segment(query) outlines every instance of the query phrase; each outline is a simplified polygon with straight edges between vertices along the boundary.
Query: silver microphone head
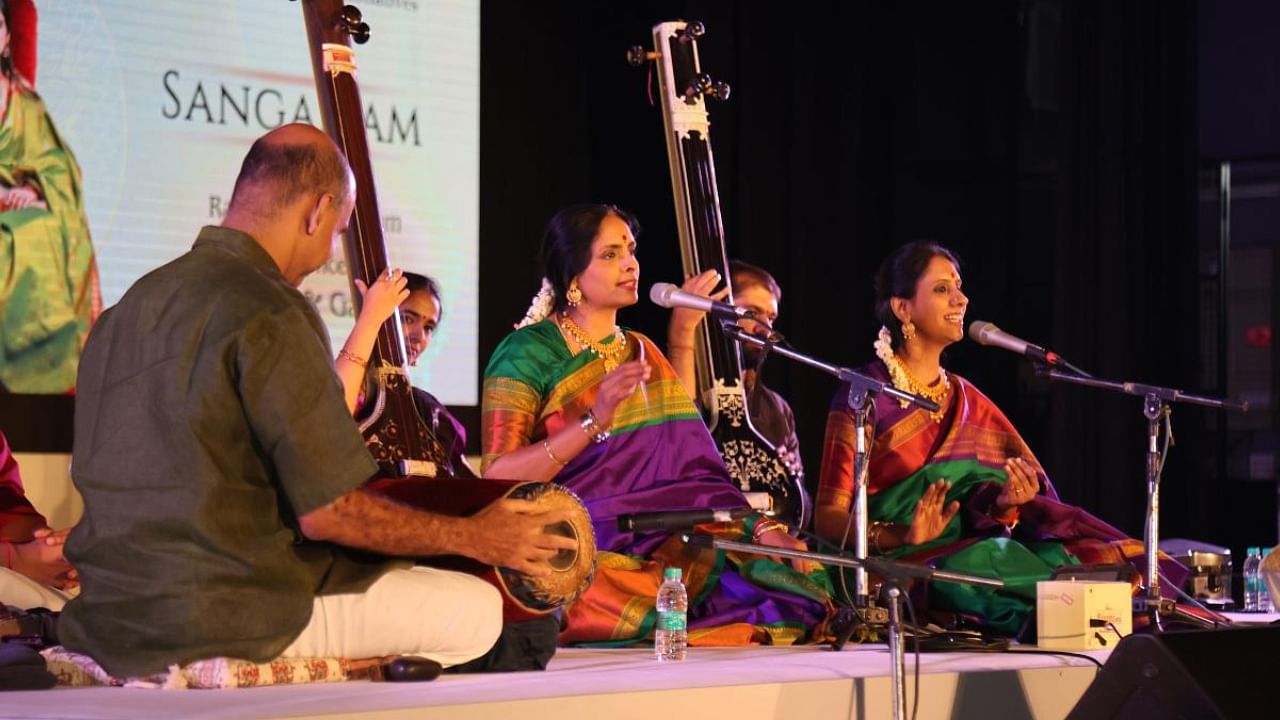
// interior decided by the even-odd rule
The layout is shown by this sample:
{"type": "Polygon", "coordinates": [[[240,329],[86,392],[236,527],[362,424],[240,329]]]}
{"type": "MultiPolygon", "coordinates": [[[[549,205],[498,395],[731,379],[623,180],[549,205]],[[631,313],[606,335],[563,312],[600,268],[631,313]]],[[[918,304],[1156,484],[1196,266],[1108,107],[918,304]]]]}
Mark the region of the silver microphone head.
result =
{"type": "Polygon", "coordinates": [[[994,332],[1000,332],[999,328],[992,323],[984,321],[973,321],[970,325],[968,335],[971,340],[983,345],[992,345],[989,335],[994,332]]]}
{"type": "Polygon", "coordinates": [[[664,308],[671,308],[672,306],[670,299],[671,294],[679,289],[671,283],[655,283],[651,288],[649,295],[650,301],[664,308]]]}

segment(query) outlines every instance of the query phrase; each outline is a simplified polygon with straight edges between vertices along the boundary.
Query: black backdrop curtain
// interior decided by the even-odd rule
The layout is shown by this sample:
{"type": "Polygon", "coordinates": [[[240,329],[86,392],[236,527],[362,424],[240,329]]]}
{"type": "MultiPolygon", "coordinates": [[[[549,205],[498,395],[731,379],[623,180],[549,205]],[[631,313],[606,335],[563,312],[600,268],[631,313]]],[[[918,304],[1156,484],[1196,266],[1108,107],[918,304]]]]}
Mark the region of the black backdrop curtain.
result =
{"type": "MultiPolygon", "coordinates": [[[[1201,361],[1210,312],[1200,298],[1196,233],[1197,23],[1195,0],[1041,0],[753,3],[749,2],[487,2],[482,3],[480,260],[481,364],[525,308],[539,281],[533,261],[544,222],[562,205],[589,200],[612,201],[637,212],[646,228],[640,240],[644,283],[679,280],[679,259],[660,111],[648,103],[645,72],[624,65],[624,49],[649,40],[652,23],[679,17],[704,20],[709,31],[701,46],[704,68],[735,87],[731,101],[712,105],[712,129],[729,254],[770,268],[784,287],[780,328],[797,347],[835,363],[858,366],[873,359],[872,275],[880,259],[897,244],[928,236],[961,255],[972,319],[985,319],[1057,350],[1097,375],[1213,392],[1217,369],[1201,361]]],[[[1051,387],[1010,354],[964,342],[949,351],[947,365],[977,383],[1005,410],[1043,461],[1065,498],[1140,536],[1143,511],[1143,422],[1139,400],[1070,387],[1051,387]]],[[[1163,502],[1164,533],[1212,540],[1241,549],[1273,535],[1276,502],[1272,484],[1226,481],[1211,433],[1220,417],[1185,405],[1174,410],[1177,443],[1166,469],[1163,502]]],[[[775,358],[765,376],[794,406],[809,478],[816,483],[825,417],[835,382],[775,358]]],[[[71,398],[0,397],[6,432],[19,451],[66,450],[71,398]]],[[[662,340],[666,314],[644,302],[623,314],[623,322],[662,340]]],[[[478,444],[478,416],[465,410],[473,450],[478,444]]]]}
{"type": "MultiPolygon", "coordinates": [[[[734,86],[730,102],[711,104],[712,134],[729,254],[770,268],[783,286],[780,328],[798,348],[839,364],[860,365],[873,359],[872,277],[879,260],[895,245],[926,236],[960,253],[972,319],[985,319],[1058,350],[1096,375],[1212,391],[1201,384],[1196,218],[1196,4],[1188,0],[1009,0],[1004,2],[758,3],[706,2],[490,2],[482,5],[481,361],[521,315],[538,284],[533,261],[543,225],[556,208],[576,201],[610,201],[636,211],[646,228],[641,238],[642,285],[679,281],[679,259],[660,111],[647,102],[645,72],[625,66],[624,49],[648,40],[652,23],[671,18],[701,19],[709,30],[700,45],[704,69],[734,86]]],[[[1046,384],[1014,356],[965,342],[948,352],[947,365],[979,384],[1011,417],[1045,464],[1065,498],[1140,536],[1144,504],[1144,422],[1139,399],[1046,384]]],[[[1268,523],[1273,503],[1262,490],[1218,485],[1212,443],[1204,440],[1214,414],[1183,406],[1174,412],[1177,444],[1165,472],[1164,532],[1234,543],[1219,496],[1255,492],[1254,523],[1268,523]]],[[[816,482],[825,417],[835,382],[777,358],[765,374],[770,384],[793,402],[810,480],[816,482]]],[[[662,339],[665,314],[643,302],[623,315],[623,322],[662,339]]]]}

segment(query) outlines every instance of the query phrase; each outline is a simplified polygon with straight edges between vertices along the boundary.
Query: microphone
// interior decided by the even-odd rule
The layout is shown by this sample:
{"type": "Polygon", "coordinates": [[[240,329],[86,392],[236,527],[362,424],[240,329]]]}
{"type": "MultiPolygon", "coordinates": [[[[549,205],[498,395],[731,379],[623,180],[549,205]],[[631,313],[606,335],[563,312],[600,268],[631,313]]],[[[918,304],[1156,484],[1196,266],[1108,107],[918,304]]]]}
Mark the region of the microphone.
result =
{"type": "Polygon", "coordinates": [[[714,316],[732,320],[745,318],[753,320],[754,314],[750,310],[686,292],[669,283],[656,283],[651,288],[649,296],[652,302],[664,308],[687,308],[710,313],[714,316]]]}
{"type": "Polygon", "coordinates": [[[624,514],[617,517],[618,531],[630,532],[666,531],[670,532],[687,531],[698,525],[717,522],[726,522],[743,518],[756,512],[752,507],[739,507],[728,509],[700,509],[676,511],[661,511],[624,514]]]}
{"type": "Polygon", "coordinates": [[[1041,347],[1011,335],[1000,329],[992,323],[983,321],[973,321],[969,329],[969,337],[974,341],[982,345],[999,347],[1049,365],[1066,365],[1065,361],[1058,355],[1041,347]]]}
{"type": "Polygon", "coordinates": [[[969,337],[979,344],[999,347],[1024,356],[1050,367],[1063,368],[1083,378],[1091,378],[1090,374],[1072,364],[1058,354],[1004,332],[992,323],[981,321],[974,321],[969,327],[969,337]]]}

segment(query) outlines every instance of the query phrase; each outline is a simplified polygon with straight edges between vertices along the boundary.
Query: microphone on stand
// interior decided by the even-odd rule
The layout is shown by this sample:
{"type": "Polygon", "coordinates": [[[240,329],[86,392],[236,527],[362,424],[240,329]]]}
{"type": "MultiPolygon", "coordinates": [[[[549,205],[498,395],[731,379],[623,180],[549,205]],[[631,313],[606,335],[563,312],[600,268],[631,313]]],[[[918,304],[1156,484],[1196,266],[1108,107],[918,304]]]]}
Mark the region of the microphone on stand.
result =
{"type": "Polygon", "coordinates": [[[753,507],[739,507],[727,509],[701,509],[677,511],[659,511],[624,514],[617,517],[617,526],[620,531],[631,532],[665,531],[670,532],[689,531],[695,526],[710,523],[737,520],[757,512],[753,507]]]}
{"type": "Polygon", "coordinates": [[[973,321],[970,326],[968,334],[972,340],[982,345],[999,347],[1041,362],[1051,365],[1059,364],[1062,360],[1058,355],[1041,347],[1011,335],[1002,330],[992,323],[983,321],[973,321]]]}
{"type": "Polygon", "coordinates": [[[649,296],[652,302],[665,308],[687,308],[709,313],[715,316],[732,320],[745,319],[755,319],[752,311],[723,302],[685,292],[675,285],[668,283],[656,283],[651,288],[649,296]]]}
{"type": "Polygon", "coordinates": [[[1090,377],[1089,374],[1077,368],[1056,353],[1005,332],[992,323],[983,321],[975,321],[970,324],[968,335],[974,341],[982,345],[999,347],[1052,367],[1062,367],[1084,377],[1090,377]]]}

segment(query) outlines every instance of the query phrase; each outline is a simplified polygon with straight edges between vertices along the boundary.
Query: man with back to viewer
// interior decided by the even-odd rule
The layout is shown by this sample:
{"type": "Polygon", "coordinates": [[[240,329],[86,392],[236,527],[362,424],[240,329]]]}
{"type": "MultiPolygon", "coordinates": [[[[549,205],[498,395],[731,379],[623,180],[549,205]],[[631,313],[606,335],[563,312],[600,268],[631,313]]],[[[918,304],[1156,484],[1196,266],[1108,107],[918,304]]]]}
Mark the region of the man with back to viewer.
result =
{"type": "Polygon", "coordinates": [[[204,658],[223,656],[262,662],[282,656],[367,657],[416,653],[450,666],[485,654],[501,631],[501,600],[496,590],[475,577],[355,554],[350,549],[408,558],[453,553],[538,576],[550,572],[545,560],[573,541],[544,533],[545,526],[565,519],[564,513],[538,513],[523,501],[499,500],[469,518],[453,518],[407,508],[359,489],[377,469],[343,401],[326,332],[314,309],[295,287],[327,260],[335,239],[346,230],[355,200],[354,180],[343,156],[326,135],[309,125],[288,125],[260,137],[246,156],[223,224],[203,228],[191,251],[140,279],[94,327],[80,362],[72,477],[85,500],[85,514],[67,540],[66,553],[81,575],[82,594],[66,606],[58,631],[66,648],[89,655],[116,677],[146,675],[204,658]]]}

